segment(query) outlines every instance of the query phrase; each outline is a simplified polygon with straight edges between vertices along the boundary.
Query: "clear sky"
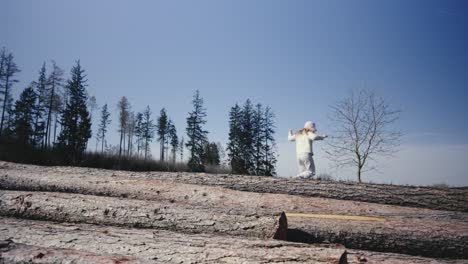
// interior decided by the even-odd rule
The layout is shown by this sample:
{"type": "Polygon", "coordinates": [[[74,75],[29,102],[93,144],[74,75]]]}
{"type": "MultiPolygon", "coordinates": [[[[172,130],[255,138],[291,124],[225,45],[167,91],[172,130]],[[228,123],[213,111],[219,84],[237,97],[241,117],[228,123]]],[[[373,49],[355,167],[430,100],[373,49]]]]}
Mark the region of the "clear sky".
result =
{"type": "MultiPolygon", "coordinates": [[[[365,173],[364,180],[410,184],[447,183],[453,185],[468,185],[468,50],[468,1],[275,1],[271,0],[201,1],[33,1],[5,0],[1,2],[0,31],[0,45],[13,52],[21,72],[18,76],[20,82],[15,87],[15,97],[31,81],[36,79],[42,63],[54,59],[67,73],[78,58],[88,75],[89,93],[96,96],[99,104],[108,103],[111,107],[114,128],[110,143],[117,144],[116,127],[116,104],[121,96],[127,96],[135,111],[142,111],[147,104],[157,113],[164,106],[175,123],[181,137],[185,132],[185,119],[191,108],[190,102],[194,91],[199,89],[207,107],[209,140],[225,143],[228,137],[228,111],[236,102],[243,103],[247,98],[272,107],[276,114],[277,138],[279,156],[278,171],[281,177],[296,174],[294,146],[286,141],[287,129],[300,129],[306,119],[315,121],[321,133],[332,129],[327,116],[330,112],[330,105],[343,98],[351,89],[373,89],[403,111],[401,119],[394,125],[406,133],[399,151],[394,158],[383,160],[382,171],[365,173]]],[[[318,173],[330,173],[339,178],[354,177],[351,171],[333,169],[317,145],[316,161],[318,173]]],[[[157,143],[152,152],[158,157],[157,143]]]]}

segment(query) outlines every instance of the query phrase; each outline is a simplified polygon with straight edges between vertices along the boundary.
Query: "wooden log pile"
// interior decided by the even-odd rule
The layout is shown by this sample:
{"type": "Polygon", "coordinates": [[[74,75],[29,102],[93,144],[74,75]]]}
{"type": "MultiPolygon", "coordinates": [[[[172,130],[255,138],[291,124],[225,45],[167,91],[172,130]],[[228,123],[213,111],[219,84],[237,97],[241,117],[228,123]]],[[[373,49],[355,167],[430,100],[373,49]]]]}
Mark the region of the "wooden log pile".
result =
{"type": "MultiPolygon", "coordinates": [[[[462,210],[448,211],[387,205],[381,204],[284,194],[238,191],[218,186],[185,183],[164,177],[154,177],[155,173],[140,173],[66,167],[44,167],[0,162],[0,238],[5,246],[0,243],[0,261],[8,259],[7,263],[21,263],[28,260],[12,261],[19,252],[33,252],[27,256],[51,251],[51,256],[60,256],[65,260],[72,255],[84,262],[88,258],[95,258],[94,263],[110,263],[116,258],[128,257],[128,261],[120,263],[189,262],[230,263],[287,262],[338,263],[379,262],[384,259],[406,260],[400,263],[461,263],[468,258],[468,214],[462,210]],[[430,257],[452,258],[447,260],[384,253],[391,252],[430,257]],[[41,244],[41,237],[49,237],[50,243],[41,244]]],[[[240,176],[238,180],[249,179],[254,177],[240,176]]],[[[198,178],[201,174],[186,174],[198,178]]]]}
{"type": "Polygon", "coordinates": [[[261,193],[268,193],[296,195],[375,203],[424,208],[436,210],[442,210],[468,212],[468,187],[437,188],[429,187],[363,183],[357,184],[350,182],[322,181],[311,180],[289,179],[272,177],[218,174],[175,172],[138,172],[118,171],[89,168],[65,167],[47,167],[17,164],[0,161],[0,168],[11,173],[24,171],[23,167],[34,171],[36,175],[47,175],[51,173],[65,174],[71,176],[87,175],[123,177],[164,180],[189,184],[216,186],[236,190],[261,193]]]}

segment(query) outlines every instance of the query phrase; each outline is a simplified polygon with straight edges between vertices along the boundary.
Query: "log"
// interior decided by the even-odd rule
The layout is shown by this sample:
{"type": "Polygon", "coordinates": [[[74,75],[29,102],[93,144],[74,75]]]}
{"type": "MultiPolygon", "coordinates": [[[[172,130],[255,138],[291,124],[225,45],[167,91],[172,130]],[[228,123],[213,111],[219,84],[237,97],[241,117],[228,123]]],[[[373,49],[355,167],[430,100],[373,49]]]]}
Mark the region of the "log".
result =
{"type": "Polygon", "coordinates": [[[107,171],[103,170],[103,175],[79,173],[70,174],[57,171],[42,173],[9,170],[0,175],[0,190],[8,190],[73,193],[126,198],[143,200],[162,201],[198,205],[202,204],[207,207],[240,208],[246,208],[250,210],[282,210],[292,213],[311,213],[357,215],[368,215],[397,218],[409,218],[446,220],[451,221],[461,220],[466,224],[468,220],[468,214],[462,212],[435,210],[370,203],[332,199],[281,194],[260,193],[230,190],[222,187],[179,183],[167,180],[136,178],[129,172],[115,176],[106,175],[107,171]]]}
{"type": "Polygon", "coordinates": [[[0,175],[14,173],[19,174],[31,172],[38,176],[50,173],[57,173],[73,175],[125,176],[131,176],[136,178],[157,179],[169,180],[182,183],[225,187],[235,190],[263,193],[275,193],[318,197],[366,202],[444,210],[468,212],[468,187],[450,188],[440,188],[413,186],[403,186],[384,184],[373,184],[367,183],[361,184],[346,182],[288,179],[284,178],[237,175],[176,172],[132,172],[73,167],[48,167],[18,164],[7,162],[0,162],[0,175]]]}
{"type": "Polygon", "coordinates": [[[438,226],[438,222],[426,220],[420,221],[417,219],[395,221],[383,218],[383,222],[361,220],[335,219],[329,218],[325,220],[322,218],[307,217],[306,213],[304,217],[292,217],[288,214],[288,224],[292,227],[288,231],[288,241],[292,241],[304,243],[340,243],[349,248],[360,249],[382,252],[391,252],[437,258],[441,258],[468,259],[468,229],[464,228],[459,229],[456,226],[438,226]],[[459,230],[459,233],[453,231],[459,230]]]}
{"type": "Polygon", "coordinates": [[[85,263],[108,264],[114,264],[119,263],[126,264],[149,263],[149,261],[138,260],[138,259],[132,257],[113,255],[105,255],[81,251],[56,248],[48,248],[37,246],[33,246],[14,242],[10,240],[0,241],[0,263],[5,264],[43,263],[85,263]]]}
{"type": "Polygon", "coordinates": [[[44,174],[24,173],[20,174],[9,171],[0,178],[1,188],[35,191],[56,191],[120,197],[175,203],[183,203],[195,206],[202,204],[206,207],[253,211],[287,211],[290,230],[289,240],[310,243],[328,241],[344,244],[348,248],[373,250],[387,252],[403,252],[407,254],[437,257],[465,258],[468,250],[467,236],[468,232],[468,214],[462,212],[444,211],[329,199],[278,194],[268,194],[244,192],[215,187],[177,183],[165,180],[149,180],[144,178],[124,177],[124,174],[117,176],[102,176],[79,174],[66,174],[59,172],[51,172],[44,174]],[[374,218],[383,221],[367,221],[374,218]]]}
{"type": "Polygon", "coordinates": [[[179,204],[163,203],[159,202],[75,194],[10,191],[0,191],[0,215],[22,218],[78,223],[86,223],[149,228],[157,228],[192,233],[217,233],[233,235],[281,239],[286,236],[287,224],[286,216],[283,212],[273,213],[242,210],[224,210],[220,208],[213,208],[190,206],[179,204]]]}
{"type": "Polygon", "coordinates": [[[126,228],[85,224],[54,223],[42,221],[26,220],[10,218],[0,218],[0,239],[6,239],[10,238],[19,243],[24,243],[29,245],[90,252],[95,254],[126,255],[129,259],[136,256],[142,260],[161,263],[296,263],[300,262],[307,263],[346,263],[346,249],[340,245],[311,245],[275,240],[263,240],[255,238],[247,238],[228,236],[221,236],[210,234],[185,234],[162,230],[157,230],[126,228]]]}
{"type": "Polygon", "coordinates": [[[467,264],[467,259],[441,259],[422,257],[401,254],[391,253],[385,253],[368,251],[358,250],[347,250],[347,259],[349,264],[364,264],[362,263],[371,264],[467,264]]]}

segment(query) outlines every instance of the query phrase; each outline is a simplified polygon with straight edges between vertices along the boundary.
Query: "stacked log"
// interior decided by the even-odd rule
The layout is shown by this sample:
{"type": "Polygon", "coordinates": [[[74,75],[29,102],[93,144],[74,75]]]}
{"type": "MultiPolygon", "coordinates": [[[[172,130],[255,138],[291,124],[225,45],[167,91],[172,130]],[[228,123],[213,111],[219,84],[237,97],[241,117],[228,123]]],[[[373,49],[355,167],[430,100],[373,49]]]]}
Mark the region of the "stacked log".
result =
{"type": "MultiPolygon", "coordinates": [[[[57,192],[65,192],[104,196],[123,197],[174,205],[179,204],[190,205],[196,207],[201,205],[212,210],[242,211],[241,215],[250,212],[258,215],[262,212],[277,212],[286,211],[289,221],[288,240],[306,243],[340,243],[349,248],[371,250],[385,252],[395,252],[432,257],[468,258],[468,214],[463,212],[443,211],[329,199],[278,194],[243,192],[216,187],[176,183],[168,181],[118,176],[101,176],[78,174],[65,174],[53,172],[38,176],[34,173],[15,174],[8,172],[0,176],[0,186],[4,189],[57,192]]],[[[180,211],[189,212],[185,208],[180,211]]]]}
{"type": "Polygon", "coordinates": [[[177,172],[133,172],[71,167],[48,167],[16,164],[7,162],[0,162],[0,169],[6,173],[22,173],[27,170],[34,170],[36,175],[46,175],[50,173],[57,173],[70,175],[122,176],[126,177],[167,180],[182,183],[201,185],[216,186],[236,190],[261,193],[272,193],[336,199],[405,206],[442,210],[468,212],[468,187],[452,188],[439,188],[415,186],[407,186],[383,184],[372,184],[368,183],[358,184],[347,182],[325,181],[290,179],[272,177],[237,175],[177,172]]]}
{"type": "MultiPolygon", "coordinates": [[[[338,249],[344,251],[336,242],[354,250],[352,261],[378,262],[392,254],[368,252],[363,250],[404,253],[429,257],[468,258],[468,214],[461,204],[466,200],[466,192],[462,187],[454,192],[450,189],[442,195],[442,200],[457,198],[451,211],[437,210],[315,197],[317,193],[295,192],[291,195],[279,187],[284,180],[286,191],[300,182],[310,191],[314,184],[318,186],[318,190],[325,191],[324,186],[315,182],[287,180],[268,177],[230,176],[235,179],[213,181],[219,176],[185,173],[136,173],[65,167],[43,167],[0,162],[0,215],[13,218],[0,218],[7,227],[0,227],[0,240],[12,239],[0,254],[0,263],[4,255],[15,256],[16,252],[42,252],[47,249],[57,256],[76,256],[100,259],[104,263],[114,258],[130,256],[129,261],[144,263],[152,258],[142,257],[141,252],[151,250],[145,247],[149,242],[123,236],[135,233],[143,237],[153,233],[152,239],[173,248],[184,248],[169,239],[173,237],[177,241],[208,241],[201,251],[200,244],[189,242],[186,250],[193,253],[201,262],[263,262],[274,248],[289,248],[300,257],[309,255],[300,250],[310,248],[324,253],[319,259],[325,263],[346,263],[345,252],[338,258],[327,249],[338,249]],[[62,240],[59,235],[67,232],[52,222],[74,223],[61,225],[79,228],[77,235],[98,241],[101,231],[105,233],[110,229],[123,244],[108,244],[108,249],[95,252],[73,238],[62,240]],[[200,256],[213,255],[207,249],[219,244],[226,248],[233,243],[250,244],[245,241],[256,241],[260,248],[265,249],[265,257],[255,259],[253,255],[241,255],[249,249],[235,248],[236,253],[222,253],[217,261],[211,261],[200,256]],[[57,234],[56,238],[60,243],[44,245],[29,241],[24,238],[49,236],[53,239],[52,234],[57,234]],[[127,252],[109,249],[125,245],[126,240],[135,241],[134,248],[127,252]],[[239,191],[228,183],[235,181],[238,186],[258,186],[264,180],[262,188],[239,191]],[[15,222],[27,221],[32,226],[31,233],[15,222]],[[155,232],[163,234],[158,241],[154,236],[155,232]],[[328,254],[336,257],[328,259],[322,257],[328,254]],[[272,238],[286,240],[291,242],[269,240],[272,238]]],[[[429,197],[437,195],[434,188],[425,193],[419,190],[409,194],[409,201],[417,201],[416,196],[421,195],[423,207],[430,207],[429,197]]],[[[393,260],[404,259],[411,263],[424,263],[420,257],[401,256],[393,260]]],[[[341,190],[337,183],[334,189],[329,189],[325,197],[341,190]]],[[[285,252],[273,256],[269,261],[279,261],[285,252]]],[[[289,255],[281,260],[296,261],[297,257],[289,255]]],[[[173,257],[181,252],[166,251],[168,256],[173,257]]],[[[354,191],[364,185],[351,185],[354,191]]],[[[378,189],[371,187],[371,194],[378,189]]],[[[159,251],[158,256],[167,256],[159,251]]],[[[368,194],[366,189],[359,191],[368,194]]]]}

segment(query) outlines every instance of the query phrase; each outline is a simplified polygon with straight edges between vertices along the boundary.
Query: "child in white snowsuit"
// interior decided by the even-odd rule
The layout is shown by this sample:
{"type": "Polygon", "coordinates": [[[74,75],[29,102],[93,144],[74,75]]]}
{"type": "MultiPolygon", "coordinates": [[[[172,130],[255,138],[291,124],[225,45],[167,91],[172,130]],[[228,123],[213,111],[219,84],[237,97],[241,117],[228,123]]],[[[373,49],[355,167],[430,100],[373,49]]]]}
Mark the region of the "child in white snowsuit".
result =
{"type": "Polygon", "coordinates": [[[317,132],[316,128],[315,123],[308,121],[305,124],[303,129],[294,134],[290,128],[288,135],[288,141],[296,141],[296,152],[299,168],[299,174],[295,177],[302,178],[312,178],[315,174],[315,166],[313,158],[313,140],[322,140],[328,137],[327,135],[317,135],[316,132],[317,132]]]}

